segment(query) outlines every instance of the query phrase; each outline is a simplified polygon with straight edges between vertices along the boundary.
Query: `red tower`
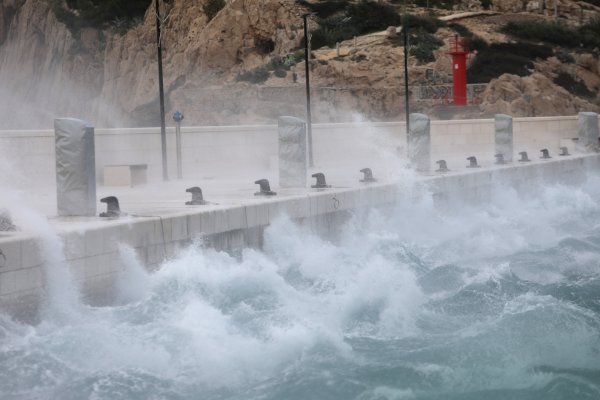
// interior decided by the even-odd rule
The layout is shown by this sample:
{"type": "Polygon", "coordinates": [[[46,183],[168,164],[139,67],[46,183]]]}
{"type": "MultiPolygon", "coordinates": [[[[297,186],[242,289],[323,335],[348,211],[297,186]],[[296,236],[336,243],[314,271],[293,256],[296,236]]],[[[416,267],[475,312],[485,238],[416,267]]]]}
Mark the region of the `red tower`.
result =
{"type": "Polygon", "coordinates": [[[453,83],[453,101],[455,106],[463,106],[467,104],[466,67],[466,58],[469,52],[468,39],[457,36],[450,40],[450,49],[449,53],[452,57],[453,83]]]}

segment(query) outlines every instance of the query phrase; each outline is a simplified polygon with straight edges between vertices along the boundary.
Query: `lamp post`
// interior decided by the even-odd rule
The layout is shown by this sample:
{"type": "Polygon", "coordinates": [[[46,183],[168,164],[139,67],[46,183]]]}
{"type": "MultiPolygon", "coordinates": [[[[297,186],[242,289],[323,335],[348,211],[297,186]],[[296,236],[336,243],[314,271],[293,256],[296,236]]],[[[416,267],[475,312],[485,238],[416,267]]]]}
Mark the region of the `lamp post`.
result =
{"type": "Polygon", "coordinates": [[[408,39],[408,27],[406,13],[406,8],[403,17],[403,23],[402,27],[403,33],[404,57],[404,77],[405,99],[406,128],[406,132],[407,142],[409,137],[410,125],[409,117],[410,113],[409,104],[408,78],[409,80],[408,69],[408,54],[409,50],[408,39]]]}
{"type": "Polygon", "coordinates": [[[183,114],[179,111],[176,111],[173,116],[173,120],[175,121],[176,125],[176,143],[177,165],[177,175],[178,179],[182,179],[182,156],[181,133],[181,122],[184,118],[183,114]]]}
{"type": "Polygon", "coordinates": [[[165,116],[164,93],[163,77],[162,54],[162,22],[159,7],[159,0],[155,0],[156,19],[156,23],[158,58],[158,69],[159,91],[160,112],[161,124],[161,139],[162,161],[163,180],[168,181],[167,157],[166,140],[166,127],[165,116]]]}
{"type": "Polygon", "coordinates": [[[307,126],[307,130],[309,157],[309,166],[312,167],[314,166],[313,152],[312,137],[312,124],[311,111],[310,88],[309,65],[310,54],[309,49],[308,19],[308,17],[314,15],[313,13],[305,13],[303,15],[305,46],[305,73],[306,95],[306,106],[307,126]]]}

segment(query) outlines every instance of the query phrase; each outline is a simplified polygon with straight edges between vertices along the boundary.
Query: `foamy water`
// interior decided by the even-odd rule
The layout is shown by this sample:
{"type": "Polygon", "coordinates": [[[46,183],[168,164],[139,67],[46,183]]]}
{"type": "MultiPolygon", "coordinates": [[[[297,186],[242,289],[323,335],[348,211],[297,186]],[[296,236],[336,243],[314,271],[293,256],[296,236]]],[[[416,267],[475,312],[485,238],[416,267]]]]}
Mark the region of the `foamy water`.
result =
{"type": "MultiPolygon", "coordinates": [[[[283,217],[266,230],[264,251],[246,249],[240,259],[195,246],[185,250],[155,273],[146,273],[131,249],[122,246],[118,306],[95,308],[80,304],[66,275],[49,295],[41,324],[27,327],[4,317],[0,319],[0,399],[513,399],[600,399],[600,181],[595,178],[580,188],[549,186],[522,198],[508,188],[499,188],[491,205],[437,209],[429,197],[385,211],[371,211],[354,217],[343,228],[339,242],[329,243],[283,217]]],[[[50,269],[66,271],[57,249],[50,269]]]]}

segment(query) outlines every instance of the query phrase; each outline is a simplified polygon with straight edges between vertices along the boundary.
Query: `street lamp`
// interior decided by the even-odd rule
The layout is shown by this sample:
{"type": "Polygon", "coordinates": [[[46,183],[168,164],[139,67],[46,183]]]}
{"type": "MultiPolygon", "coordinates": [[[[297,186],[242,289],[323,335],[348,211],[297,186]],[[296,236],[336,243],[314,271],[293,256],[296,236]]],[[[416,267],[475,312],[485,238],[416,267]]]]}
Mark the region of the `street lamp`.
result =
{"type": "Polygon", "coordinates": [[[408,71],[408,54],[409,50],[408,41],[408,27],[406,9],[403,16],[403,22],[402,27],[403,35],[404,57],[404,76],[405,98],[405,103],[406,125],[406,136],[408,141],[409,132],[410,128],[409,115],[410,112],[409,107],[409,91],[408,78],[409,80],[408,71]]]}
{"type": "Polygon", "coordinates": [[[308,136],[309,158],[309,166],[312,167],[314,166],[313,152],[312,137],[312,125],[311,110],[310,89],[309,66],[309,61],[310,57],[309,50],[308,18],[315,13],[305,13],[303,15],[305,46],[305,74],[306,94],[306,98],[307,132],[308,136]]]}
{"type": "Polygon", "coordinates": [[[156,20],[156,25],[158,57],[158,69],[159,91],[160,112],[161,124],[161,138],[162,162],[163,180],[168,181],[167,157],[166,140],[166,127],[165,116],[164,93],[163,75],[162,56],[162,22],[159,7],[159,0],[155,0],[156,20]]]}

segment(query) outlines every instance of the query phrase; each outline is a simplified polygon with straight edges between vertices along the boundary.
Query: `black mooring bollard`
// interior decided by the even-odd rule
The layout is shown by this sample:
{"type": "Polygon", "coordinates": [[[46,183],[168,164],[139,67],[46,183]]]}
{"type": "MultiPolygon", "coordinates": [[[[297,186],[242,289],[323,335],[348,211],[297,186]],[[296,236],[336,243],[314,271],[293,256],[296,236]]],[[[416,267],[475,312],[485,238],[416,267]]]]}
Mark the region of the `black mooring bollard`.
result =
{"type": "Polygon", "coordinates": [[[273,196],[277,194],[277,193],[271,190],[270,187],[269,181],[266,179],[260,179],[254,182],[260,186],[260,192],[255,192],[254,196],[273,196]]]}
{"type": "Polygon", "coordinates": [[[203,199],[203,196],[201,188],[196,186],[197,187],[191,187],[185,190],[187,192],[192,194],[192,200],[190,201],[185,202],[185,205],[205,205],[209,203],[203,199]]]}
{"type": "Polygon", "coordinates": [[[541,149],[540,151],[542,154],[541,159],[548,159],[552,158],[549,154],[549,153],[548,149],[541,149]]]}
{"type": "Polygon", "coordinates": [[[522,158],[517,161],[521,162],[528,162],[532,161],[528,158],[528,155],[526,151],[521,151],[523,152],[519,152],[519,154],[521,157],[522,158]]]}
{"type": "Polygon", "coordinates": [[[478,168],[480,167],[477,162],[477,160],[475,156],[469,156],[471,157],[467,157],[467,160],[471,163],[466,167],[469,168],[478,168]]]}
{"type": "Polygon", "coordinates": [[[316,183],[315,185],[311,185],[311,188],[328,188],[331,186],[326,184],[325,174],[318,172],[320,173],[316,173],[312,174],[312,178],[316,178],[316,183]]]}
{"type": "Polygon", "coordinates": [[[104,198],[103,198],[99,201],[107,204],[107,211],[105,212],[100,213],[99,217],[118,217],[121,215],[121,211],[119,206],[119,202],[116,196],[109,196],[104,198]]]}
{"type": "Polygon", "coordinates": [[[568,147],[564,146],[559,148],[561,149],[561,153],[558,155],[561,156],[568,156],[570,155],[568,149],[568,147]]]}
{"type": "Polygon", "coordinates": [[[360,182],[370,183],[373,182],[377,182],[377,180],[373,177],[372,170],[369,168],[364,168],[359,171],[362,173],[363,173],[363,179],[360,180],[360,182]]]}
{"type": "Polygon", "coordinates": [[[438,172],[447,172],[450,170],[447,168],[447,164],[445,160],[439,160],[435,162],[438,164],[439,168],[435,171],[438,172]]]}

